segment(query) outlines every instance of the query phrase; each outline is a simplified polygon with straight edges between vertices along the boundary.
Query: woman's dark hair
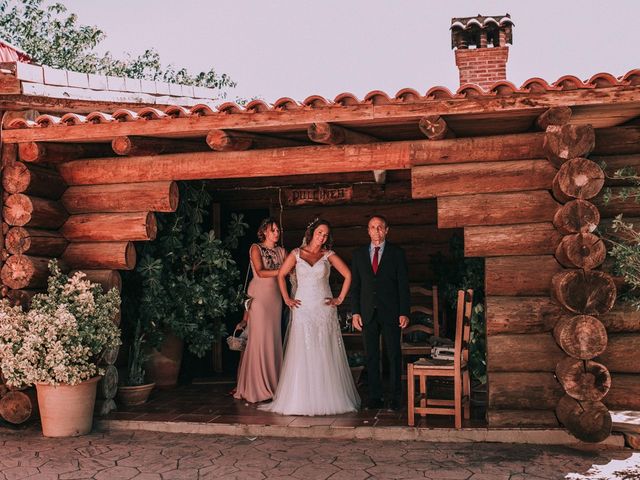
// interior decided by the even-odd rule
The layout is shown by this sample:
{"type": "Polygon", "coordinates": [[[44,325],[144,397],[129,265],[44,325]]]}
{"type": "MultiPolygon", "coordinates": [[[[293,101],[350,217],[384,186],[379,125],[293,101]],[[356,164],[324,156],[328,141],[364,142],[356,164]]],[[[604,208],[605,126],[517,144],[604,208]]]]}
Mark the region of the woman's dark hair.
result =
{"type": "Polygon", "coordinates": [[[278,222],[275,218],[271,217],[267,217],[261,221],[260,225],[257,231],[257,236],[260,242],[264,242],[266,239],[266,231],[274,225],[280,229],[278,222]]]}
{"type": "Polygon", "coordinates": [[[325,243],[324,246],[325,249],[331,249],[333,242],[333,238],[331,232],[331,225],[327,220],[316,218],[307,226],[304,236],[304,240],[306,245],[310,243],[312,238],[315,231],[319,226],[323,225],[327,226],[329,230],[329,234],[325,243]]]}

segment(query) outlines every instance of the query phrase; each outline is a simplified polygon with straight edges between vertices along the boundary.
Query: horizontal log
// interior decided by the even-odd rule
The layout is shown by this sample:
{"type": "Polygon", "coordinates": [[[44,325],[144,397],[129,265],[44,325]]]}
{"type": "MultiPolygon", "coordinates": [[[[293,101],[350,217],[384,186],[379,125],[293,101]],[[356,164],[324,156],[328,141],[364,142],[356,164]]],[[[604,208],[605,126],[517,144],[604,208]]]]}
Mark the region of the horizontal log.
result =
{"type": "Polygon", "coordinates": [[[22,194],[14,194],[8,196],[3,205],[3,218],[9,225],[16,226],[26,226],[34,228],[55,229],[59,228],[66,220],[68,215],[62,204],[58,201],[45,199],[37,197],[32,197],[22,194]]]}
{"type": "Polygon", "coordinates": [[[487,368],[489,372],[502,372],[506,371],[513,372],[517,371],[524,372],[554,372],[558,362],[564,358],[565,354],[556,343],[551,333],[544,333],[536,334],[531,333],[515,335],[493,335],[487,339],[487,368]]]}
{"type": "MultiPolygon", "coordinates": [[[[66,162],[59,166],[62,176],[69,185],[81,185],[144,182],[164,180],[184,180],[259,177],[291,175],[356,172],[378,170],[408,169],[413,165],[445,163],[494,161],[541,158],[542,133],[525,134],[445,140],[437,142],[427,140],[348,145],[332,145],[278,148],[257,151],[188,153],[157,156],[124,157],[66,162]]],[[[521,175],[526,176],[537,173],[543,166],[532,169],[524,168],[521,175]]],[[[550,180],[542,186],[528,189],[543,188],[550,184],[550,180]]]]}
{"type": "Polygon", "coordinates": [[[378,138],[358,132],[327,122],[317,122],[310,125],[307,130],[308,137],[313,142],[332,145],[343,144],[363,144],[376,142],[378,138]]]}
{"type": "Polygon", "coordinates": [[[13,227],[7,233],[5,239],[5,246],[9,253],[14,254],[27,254],[34,256],[59,257],[64,251],[68,242],[61,234],[56,231],[43,230],[39,229],[19,227],[13,227]]]}
{"type": "Polygon", "coordinates": [[[583,361],[570,357],[566,357],[556,365],[556,377],[568,395],[577,400],[582,401],[600,401],[606,396],[610,389],[611,383],[611,375],[607,368],[603,365],[597,362],[591,360],[583,361]]]}
{"type": "Polygon", "coordinates": [[[607,349],[596,360],[604,364],[613,373],[640,373],[640,361],[638,361],[638,352],[640,352],[640,333],[617,333],[609,335],[607,349]]]}
{"type": "Polygon", "coordinates": [[[69,244],[62,257],[71,269],[101,269],[130,270],[135,267],[136,259],[136,253],[135,248],[132,242],[80,242],[69,244]]]}
{"type": "Polygon", "coordinates": [[[588,155],[594,148],[595,139],[594,128],[590,125],[566,124],[564,125],[553,125],[547,127],[543,144],[543,149],[547,158],[555,167],[560,168],[563,163],[571,159],[588,155]]]}
{"type": "Polygon", "coordinates": [[[13,165],[5,166],[2,175],[2,184],[5,191],[12,194],[19,193],[24,193],[33,196],[52,199],[58,199],[63,194],[67,187],[59,173],[55,170],[35,165],[16,162],[13,165]]]}
{"type": "Polygon", "coordinates": [[[560,233],[556,230],[551,222],[514,225],[468,227],[464,229],[464,248],[466,257],[482,257],[516,255],[545,255],[554,253],[561,238],[560,233]]]}
{"type": "Polygon", "coordinates": [[[555,256],[559,263],[568,268],[581,268],[585,270],[591,270],[598,267],[603,264],[606,258],[606,247],[604,241],[598,236],[592,233],[577,233],[563,236],[561,241],[556,249],[555,256]]]}
{"type": "Polygon", "coordinates": [[[47,279],[49,275],[48,263],[52,259],[43,257],[36,257],[24,255],[12,255],[5,262],[0,272],[0,276],[3,284],[13,289],[39,288],[47,286],[47,279]]]}
{"type": "Polygon", "coordinates": [[[605,202],[605,196],[603,192],[592,200],[592,201],[599,210],[602,218],[612,218],[620,214],[627,216],[640,216],[640,198],[636,198],[632,193],[627,190],[631,195],[625,194],[624,187],[614,187],[610,189],[609,197],[605,202]]]}
{"type": "Polygon", "coordinates": [[[18,151],[20,160],[27,162],[38,163],[61,163],[80,158],[97,157],[102,157],[112,155],[111,147],[107,144],[101,143],[59,143],[37,142],[28,142],[19,144],[18,151]]]}
{"type": "Polygon", "coordinates": [[[180,152],[190,152],[207,151],[209,148],[205,141],[162,138],[137,136],[122,136],[112,139],[111,146],[115,154],[124,156],[155,155],[180,152]]]}
{"type": "Polygon", "coordinates": [[[553,410],[564,393],[563,389],[555,378],[553,371],[548,372],[491,372],[488,377],[489,384],[488,391],[488,409],[516,409],[539,410],[553,410]]]}
{"type": "Polygon", "coordinates": [[[549,221],[560,206],[551,196],[547,190],[525,192],[485,194],[437,197],[438,210],[438,224],[440,228],[450,228],[470,226],[517,224],[549,221]]]}
{"type": "Polygon", "coordinates": [[[593,151],[594,155],[615,155],[640,153],[640,126],[624,126],[620,127],[614,127],[595,130],[596,139],[595,146],[593,151]]]}
{"type": "Polygon", "coordinates": [[[572,111],[570,107],[564,106],[553,107],[540,114],[536,120],[536,124],[538,128],[544,131],[551,125],[563,125],[568,123],[572,115],[572,111]]]}
{"type": "Polygon", "coordinates": [[[251,132],[220,130],[211,130],[206,137],[206,142],[211,149],[219,152],[242,151],[253,149],[262,149],[275,148],[296,147],[305,144],[297,140],[270,136],[271,135],[258,134],[251,132]]]}
{"type": "Polygon", "coordinates": [[[71,215],[60,229],[63,236],[70,241],[96,241],[101,242],[134,240],[143,241],[156,239],[157,224],[155,215],[151,212],[135,212],[133,213],[95,213],[71,215]]]}
{"type": "Polygon", "coordinates": [[[431,140],[442,140],[442,139],[455,137],[455,134],[450,129],[445,119],[438,115],[429,115],[421,118],[418,124],[419,129],[425,136],[431,140]]]}
{"type": "Polygon", "coordinates": [[[552,184],[552,191],[555,198],[559,201],[565,203],[575,199],[587,200],[593,198],[601,191],[605,181],[605,176],[603,170],[594,162],[585,158],[572,158],[564,163],[560,168],[554,178],[552,184]]]}
{"type": "Polygon", "coordinates": [[[593,316],[585,315],[578,315],[576,316],[560,318],[554,327],[553,335],[557,343],[567,355],[576,359],[585,360],[589,360],[594,358],[601,354],[607,347],[607,333],[605,328],[601,321],[593,316]]]}
{"type": "Polygon", "coordinates": [[[516,296],[531,296],[542,295],[546,296],[550,295],[551,282],[553,275],[562,270],[561,265],[550,255],[542,256],[520,256],[490,257],[485,260],[485,295],[516,296]]]}
{"type": "Polygon", "coordinates": [[[612,374],[612,383],[608,395],[602,400],[609,409],[622,410],[640,410],[640,375],[634,374],[612,374]]]}
{"type": "Polygon", "coordinates": [[[560,426],[553,410],[529,410],[525,409],[519,410],[489,409],[487,412],[487,421],[488,427],[493,428],[518,427],[539,427],[556,428],[560,426]]]}
{"type": "MultiPolygon", "coordinates": [[[[485,300],[486,306],[486,324],[487,336],[503,334],[518,334],[548,332],[552,330],[558,318],[562,313],[561,307],[548,297],[520,297],[494,296],[488,295],[485,300]]],[[[490,337],[487,342],[492,342],[490,337]]]]}
{"type": "Polygon", "coordinates": [[[282,214],[282,222],[285,227],[292,230],[299,230],[306,229],[307,225],[316,217],[322,218],[329,221],[333,227],[340,227],[367,226],[370,217],[374,214],[384,215],[388,221],[392,232],[395,226],[406,225],[424,225],[435,224],[437,219],[436,202],[432,200],[383,205],[374,207],[367,205],[343,206],[326,206],[300,207],[285,209],[282,214]]]}
{"type": "Polygon", "coordinates": [[[553,223],[557,230],[564,235],[568,235],[574,233],[591,233],[596,229],[600,221],[600,214],[596,206],[590,202],[578,199],[570,201],[557,210],[553,218],[553,223]]]}
{"type": "Polygon", "coordinates": [[[9,301],[11,305],[17,306],[21,306],[26,309],[30,308],[31,301],[34,295],[42,292],[42,290],[32,290],[18,289],[16,290],[9,290],[7,296],[6,296],[9,301]]]}
{"type": "Polygon", "coordinates": [[[545,189],[549,189],[556,173],[555,169],[545,160],[520,160],[478,163],[463,163],[452,165],[433,165],[417,166],[412,168],[412,190],[414,198],[433,198],[441,196],[450,196],[485,193],[515,192],[545,189]]]}
{"type": "MultiPolygon", "coordinates": [[[[503,334],[533,333],[551,331],[560,318],[574,316],[564,313],[561,307],[554,301],[549,298],[541,297],[523,297],[497,296],[487,295],[486,300],[487,335],[503,334]]],[[[632,332],[640,333],[640,311],[629,305],[619,304],[608,312],[598,316],[609,334],[613,333],[632,332]]]]}
{"type": "Polygon", "coordinates": [[[178,206],[179,190],[176,182],[168,181],[104,185],[79,186],[69,187],[62,197],[61,202],[70,214],[93,213],[154,211],[159,212],[174,212],[178,206]]]}
{"type": "Polygon", "coordinates": [[[606,407],[602,402],[596,401],[578,401],[565,394],[559,401],[555,411],[559,421],[563,425],[578,439],[587,442],[600,442],[606,439],[611,433],[612,423],[611,415],[606,407]]]}
{"type": "MultiPolygon", "coordinates": [[[[120,273],[116,270],[104,270],[106,269],[98,270],[85,269],[81,270],[85,275],[85,278],[91,281],[91,282],[100,284],[105,292],[115,288],[120,292],[122,291],[122,279],[120,273]]],[[[70,275],[74,274],[78,270],[73,270],[70,275]]]]}
{"type": "Polygon", "coordinates": [[[617,290],[612,277],[607,273],[599,271],[565,270],[554,275],[552,282],[552,297],[568,311],[579,314],[592,315],[599,315],[607,312],[613,307],[617,294],[617,290]]]}

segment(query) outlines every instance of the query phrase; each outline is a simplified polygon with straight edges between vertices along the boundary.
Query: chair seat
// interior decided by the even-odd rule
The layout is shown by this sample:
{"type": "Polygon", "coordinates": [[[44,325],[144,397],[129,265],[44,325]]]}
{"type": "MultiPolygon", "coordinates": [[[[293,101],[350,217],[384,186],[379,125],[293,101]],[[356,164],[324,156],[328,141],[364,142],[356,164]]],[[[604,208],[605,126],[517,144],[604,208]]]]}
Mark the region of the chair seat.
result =
{"type": "MultiPolygon", "coordinates": [[[[421,369],[454,369],[454,360],[446,360],[427,358],[423,358],[413,363],[415,372],[421,369]]],[[[466,362],[463,360],[461,363],[461,367],[462,369],[466,368],[466,362]]]]}

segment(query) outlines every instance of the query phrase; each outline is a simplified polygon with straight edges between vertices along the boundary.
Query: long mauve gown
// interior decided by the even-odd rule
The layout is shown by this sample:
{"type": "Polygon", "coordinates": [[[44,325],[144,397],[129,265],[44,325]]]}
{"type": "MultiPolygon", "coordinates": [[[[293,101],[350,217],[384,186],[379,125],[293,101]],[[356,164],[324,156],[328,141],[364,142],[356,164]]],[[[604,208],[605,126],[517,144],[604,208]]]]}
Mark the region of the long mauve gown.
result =
{"type": "MultiPolygon", "coordinates": [[[[248,338],[239,369],[235,398],[243,399],[249,402],[260,402],[273,398],[278,382],[283,358],[281,326],[282,299],[277,282],[277,277],[261,278],[257,276],[252,264],[253,277],[249,284],[247,294],[253,298],[248,313],[248,338]]],[[[270,270],[275,270],[279,269],[284,259],[284,250],[281,246],[271,249],[255,243],[259,248],[264,268],[270,270]]]]}

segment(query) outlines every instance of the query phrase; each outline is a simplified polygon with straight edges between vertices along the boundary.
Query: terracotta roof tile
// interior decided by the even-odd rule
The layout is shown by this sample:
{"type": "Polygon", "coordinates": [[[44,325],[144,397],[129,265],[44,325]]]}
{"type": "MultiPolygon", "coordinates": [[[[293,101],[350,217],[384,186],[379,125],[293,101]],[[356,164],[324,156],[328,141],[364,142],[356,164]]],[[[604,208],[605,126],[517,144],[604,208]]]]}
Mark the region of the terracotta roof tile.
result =
{"type": "Polygon", "coordinates": [[[411,88],[400,89],[393,97],[380,90],[371,91],[361,100],[351,93],[345,92],[336,96],[333,102],[319,95],[311,95],[300,103],[288,97],[280,98],[271,105],[261,100],[253,100],[243,107],[233,102],[224,102],[215,109],[206,104],[197,104],[190,108],[176,105],[167,107],[163,110],[151,107],[142,108],[138,111],[120,109],[111,115],[101,112],[92,112],[85,117],[77,114],[66,114],[62,118],[52,115],[42,115],[34,122],[23,119],[15,119],[8,123],[8,128],[30,128],[60,126],[71,126],[86,123],[104,123],[118,121],[154,120],[169,117],[187,117],[193,115],[207,116],[225,114],[238,114],[262,112],[274,110],[290,110],[302,108],[338,108],[367,104],[380,105],[398,103],[419,103],[440,100],[531,94],[536,94],[554,91],[568,91],[580,89],[598,89],[640,85],[640,69],[634,69],[618,78],[607,72],[598,73],[583,81],[572,75],[564,75],[551,84],[539,77],[528,78],[519,88],[509,81],[499,81],[484,89],[474,84],[467,84],[460,86],[454,95],[447,87],[438,86],[432,87],[423,95],[411,88]]]}

